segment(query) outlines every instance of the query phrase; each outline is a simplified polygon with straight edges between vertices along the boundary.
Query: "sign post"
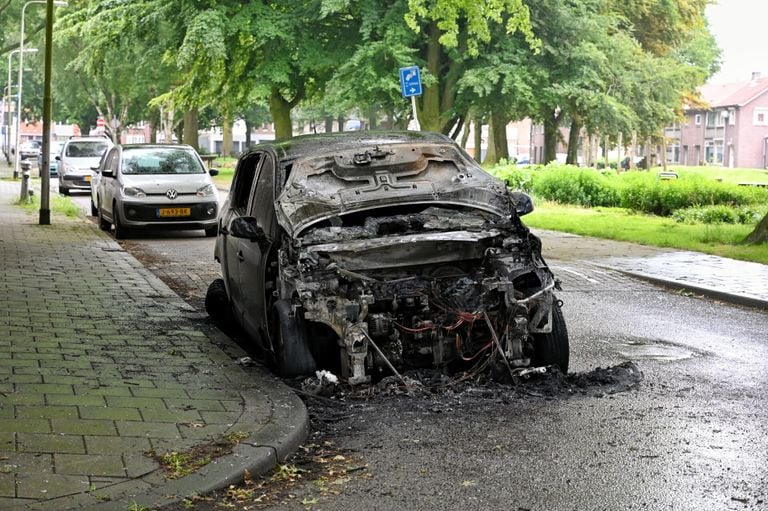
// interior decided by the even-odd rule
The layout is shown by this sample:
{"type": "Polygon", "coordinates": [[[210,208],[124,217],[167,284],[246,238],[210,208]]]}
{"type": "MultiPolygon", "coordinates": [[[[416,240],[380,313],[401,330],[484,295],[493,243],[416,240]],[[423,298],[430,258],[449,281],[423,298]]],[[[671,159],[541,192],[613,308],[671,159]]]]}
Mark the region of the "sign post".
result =
{"type": "MultiPolygon", "coordinates": [[[[416,66],[410,66],[408,67],[400,68],[399,71],[401,87],[401,91],[404,98],[411,97],[413,118],[412,125],[414,130],[418,131],[420,130],[420,126],[417,115],[416,102],[416,97],[422,95],[422,85],[420,77],[420,69],[416,66]]],[[[411,125],[409,125],[409,129],[411,129],[411,125]]]]}

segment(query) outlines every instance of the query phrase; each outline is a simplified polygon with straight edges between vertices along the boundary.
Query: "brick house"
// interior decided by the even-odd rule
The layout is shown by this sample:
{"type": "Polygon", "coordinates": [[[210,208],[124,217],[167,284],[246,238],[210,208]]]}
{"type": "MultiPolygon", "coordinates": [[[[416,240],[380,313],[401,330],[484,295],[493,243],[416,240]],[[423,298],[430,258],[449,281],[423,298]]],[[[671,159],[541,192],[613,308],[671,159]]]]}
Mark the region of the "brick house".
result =
{"type": "Polygon", "coordinates": [[[768,78],[761,78],[758,73],[753,73],[751,80],[727,84],[707,84],[701,88],[700,93],[705,106],[686,108],[685,120],[664,130],[667,141],[667,162],[685,165],[718,165],[726,167],[768,168],[768,78]]]}

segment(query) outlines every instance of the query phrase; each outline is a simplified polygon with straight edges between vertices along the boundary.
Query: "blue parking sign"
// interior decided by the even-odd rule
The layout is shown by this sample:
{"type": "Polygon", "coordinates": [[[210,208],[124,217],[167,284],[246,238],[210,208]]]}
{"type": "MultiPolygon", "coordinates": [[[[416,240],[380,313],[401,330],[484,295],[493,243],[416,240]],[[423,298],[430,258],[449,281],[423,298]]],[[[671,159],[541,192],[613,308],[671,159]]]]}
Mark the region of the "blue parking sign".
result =
{"type": "Polygon", "coordinates": [[[400,78],[402,95],[407,98],[407,97],[418,96],[422,95],[422,87],[419,68],[416,66],[410,66],[399,69],[400,78]]]}

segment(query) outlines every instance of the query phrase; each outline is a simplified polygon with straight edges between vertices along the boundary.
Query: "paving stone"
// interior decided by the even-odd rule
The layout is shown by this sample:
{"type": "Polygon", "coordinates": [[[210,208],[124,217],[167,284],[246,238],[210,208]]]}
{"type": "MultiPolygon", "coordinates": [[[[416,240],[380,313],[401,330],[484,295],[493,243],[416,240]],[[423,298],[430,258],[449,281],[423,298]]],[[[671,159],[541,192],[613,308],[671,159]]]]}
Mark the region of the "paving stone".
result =
{"type": "Polygon", "coordinates": [[[51,427],[49,421],[45,419],[0,419],[0,433],[17,432],[40,433],[47,433],[51,432],[51,427]]]}
{"type": "Polygon", "coordinates": [[[36,474],[18,474],[16,478],[16,484],[17,496],[21,498],[34,498],[39,499],[43,498],[48,499],[66,495],[77,492],[83,492],[88,491],[90,483],[86,477],[69,475],[49,474],[42,477],[36,474]]]}
{"type": "Polygon", "coordinates": [[[94,420],[72,419],[51,419],[51,426],[54,433],[88,435],[96,435],[113,436],[118,434],[113,421],[109,420],[94,420]]]}
{"type": "MultiPolygon", "coordinates": [[[[15,473],[0,473],[0,497],[7,498],[12,498],[16,497],[15,478],[15,473]]],[[[3,499],[0,499],[0,509],[5,509],[3,499]]]]}
{"type": "Polygon", "coordinates": [[[116,424],[120,436],[133,437],[164,438],[181,438],[179,431],[174,423],[152,422],[126,421],[117,421],[116,424]]]}
{"type": "Polygon", "coordinates": [[[138,453],[143,453],[151,450],[151,444],[149,438],[137,437],[101,436],[85,436],[86,451],[90,454],[138,453]]]}
{"type": "Polygon", "coordinates": [[[46,402],[51,405],[95,406],[94,407],[106,405],[105,396],[79,395],[74,395],[52,394],[46,396],[46,402]]]}
{"type": "Polygon", "coordinates": [[[67,394],[72,395],[74,392],[72,385],[66,384],[49,384],[43,383],[41,384],[21,384],[17,385],[17,393],[44,394],[67,394]]]}
{"type": "Polygon", "coordinates": [[[163,409],[148,408],[141,411],[142,416],[145,421],[168,422],[180,423],[189,422],[201,422],[201,414],[195,410],[163,409]]]}
{"type": "Polygon", "coordinates": [[[126,474],[121,455],[98,455],[90,453],[88,454],[69,454],[57,453],[53,455],[57,474],[109,476],[116,477],[124,477],[126,474]]]}
{"type": "MultiPolygon", "coordinates": [[[[215,400],[189,399],[164,399],[165,403],[169,409],[194,410],[225,411],[225,406],[221,401],[215,400]]],[[[237,402],[238,406],[241,404],[237,402]]]]}
{"type": "Polygon", "coordinates": [[[182,399],[188,398],[190,397],[184,389],[180,388],[132,388],[131,391],[134,396],[139,397],[173,398],[182,399]]]}
{"type": "Polygon", "coordinates": [[[135,420],[142,420],[142,417],[138,409],[134,408],[108,407],[91,407],[83,406],[78,408],[80,409],[80,417],[84,419],[103,419],[128,421],[135,420]]]}
{"type": "Polygon", "coordinates": [[[17,438],[18,448],[19,452],[58,453],[85,453],[85,448],[82,436],[78,435],[46,434],[24,433],[18,433],[17,438]]]}
{"type": "Polygon", "coordinates": [[[78,417],[78,411],[77,407],[71,406],[54,406],[50,405],[40,406],[28,406],[16,405],[16,417],[19,419],[26,419],[43,418],[47,419],[56,418],[74,418],[78,417]]]}

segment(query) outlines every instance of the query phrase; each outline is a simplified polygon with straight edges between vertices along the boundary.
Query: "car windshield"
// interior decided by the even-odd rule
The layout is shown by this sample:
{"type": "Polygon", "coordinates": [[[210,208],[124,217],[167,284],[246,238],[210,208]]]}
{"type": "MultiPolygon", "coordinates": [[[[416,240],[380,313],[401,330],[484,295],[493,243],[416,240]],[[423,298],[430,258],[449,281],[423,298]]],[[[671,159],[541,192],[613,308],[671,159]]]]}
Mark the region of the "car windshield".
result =
{"type": "Polygon", "coordinates": [[[199,160],[190,149],[165,147],[153,147],[149,148],[125,148],[122,155],[122,174],[203,174],[205,170],[199,160]]]}
{"type": "Polygon", "coordinates": [[[108,143],[101,141],[79,141],[75,142],[70,142],[67,147],[65,156],[77,158],[96,158],[100,157],[108,147],[108,143]]]}

